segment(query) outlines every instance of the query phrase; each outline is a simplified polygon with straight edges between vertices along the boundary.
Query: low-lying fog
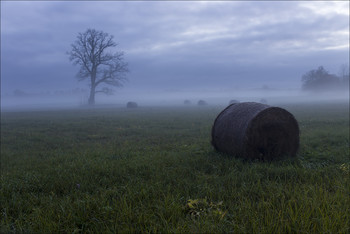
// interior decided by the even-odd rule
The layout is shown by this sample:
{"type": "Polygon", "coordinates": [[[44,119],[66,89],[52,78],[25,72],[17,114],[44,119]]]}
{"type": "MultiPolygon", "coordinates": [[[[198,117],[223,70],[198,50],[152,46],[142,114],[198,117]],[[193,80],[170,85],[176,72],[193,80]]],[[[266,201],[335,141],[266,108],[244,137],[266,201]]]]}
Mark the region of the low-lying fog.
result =
{"type": "MultiPolygon", "coordinates": [[[[102,107],[125,107],[127,102],[132,101],[136,102],[140,107],[155,106],[185,106],[184,101],[189,100],[192,106],[196,106],[199,100],[204,100],[209,106],[216,105],[228,105],[231,100],[236,100],[242,102],[261,102],[264,98],[269,105],[277,105],[291,103],[327,102],[332,101],[349,101],[349,91],[313,93],[299,90],[267,89],[226,90],[216,90],[188,91],[171,91],[167,90],[163,91],[135,91],[131,92],[120,88],[114,95],[107,96],[102,94],[96,96],[96,101],[95,108],[102,107]]],[[[84,108],[88,107],[87,103],[88,93],[84,94],[43,94],[3,95],[1,98],[1,111],[18,111],[22,110],[59,109],[84,108]]]]}

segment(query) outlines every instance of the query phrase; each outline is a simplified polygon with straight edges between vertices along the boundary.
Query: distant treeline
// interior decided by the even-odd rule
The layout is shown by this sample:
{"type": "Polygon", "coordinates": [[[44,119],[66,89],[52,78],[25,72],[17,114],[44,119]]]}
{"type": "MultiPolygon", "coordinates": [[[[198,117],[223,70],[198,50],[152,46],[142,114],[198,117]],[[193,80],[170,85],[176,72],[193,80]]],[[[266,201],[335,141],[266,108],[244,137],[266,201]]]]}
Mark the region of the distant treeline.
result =
{"type": "Polygon", "coordinates": [[[5,96],[25,97],[33,96],[31,97],[38,96],[59,96],[78,95],[87,94],[88,92],[88,90],[79,88],[74,88],[76,89],[69,90],[65,90],[47,91],[43,91],[35,93],[31,93],[23,91],[24,90],[17,89],[12,92],[12,94],[8,94],[8,92],[5,96]]]}
{"type": "Polygon", "coordinates": [[[331,74],[326,70],[325,70],[323,66],[318,67],[316,70],[312,70],[306,73],[302,76],[302,89],[306,91],[326,91],[345,90],[349,90],[349,66],[345,65],[341,65],[339,75],[331,74]]]}

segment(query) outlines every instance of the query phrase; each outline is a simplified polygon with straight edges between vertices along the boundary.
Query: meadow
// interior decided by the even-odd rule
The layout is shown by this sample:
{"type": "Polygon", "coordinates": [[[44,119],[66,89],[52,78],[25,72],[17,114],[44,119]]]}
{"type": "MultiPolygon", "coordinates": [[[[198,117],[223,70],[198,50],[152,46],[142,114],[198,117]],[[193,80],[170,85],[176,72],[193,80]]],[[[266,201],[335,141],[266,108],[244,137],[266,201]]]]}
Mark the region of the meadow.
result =
{"type": "Polygon", "coordinates": [[[349,103],[333,103],[289,104],[281,105],[297,118],[300,129],[300,148],[296,158],[279,160],[270,162],[246,161],[216,152],[210,144],[210,131],[215,118],[224,107],[220,106],[164,107],[143,107],[135,109],[115,108],[76,109],[16,112],[1,112],[1,178],[0,199],[1,233],[22,232],[47,233],[156,233],[220,233],[224,232],[243,233],[350,233],[350,196],[349,121],[349,103]]]}

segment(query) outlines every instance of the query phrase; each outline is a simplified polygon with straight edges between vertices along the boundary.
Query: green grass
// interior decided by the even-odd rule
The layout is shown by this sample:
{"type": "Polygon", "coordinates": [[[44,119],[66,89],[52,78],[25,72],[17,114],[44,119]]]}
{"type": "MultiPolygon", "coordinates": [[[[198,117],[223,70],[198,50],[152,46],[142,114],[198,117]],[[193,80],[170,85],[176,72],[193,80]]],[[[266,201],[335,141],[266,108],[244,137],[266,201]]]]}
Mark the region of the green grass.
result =
{"type": "Polygon", "coordinates": [[[159,232],[208,233],[228,232],[241,233],[348,233],[350,220],[349,181],[349,113],[348,104],[305,104],[282,106],[297,117],[301,132],[301,145],[297,158],[268,162],[248,162],[235,158],[230,158],[215,151],[210,144],[210,131],[215,118],[223,107],[165,108],[141,108],[133,110],[119,109],[105,109],[23,112],[1,112],[1,180],[0,199],[1,233],[15,232],[66,233],[90,232],[101,233],[159,232]]]}

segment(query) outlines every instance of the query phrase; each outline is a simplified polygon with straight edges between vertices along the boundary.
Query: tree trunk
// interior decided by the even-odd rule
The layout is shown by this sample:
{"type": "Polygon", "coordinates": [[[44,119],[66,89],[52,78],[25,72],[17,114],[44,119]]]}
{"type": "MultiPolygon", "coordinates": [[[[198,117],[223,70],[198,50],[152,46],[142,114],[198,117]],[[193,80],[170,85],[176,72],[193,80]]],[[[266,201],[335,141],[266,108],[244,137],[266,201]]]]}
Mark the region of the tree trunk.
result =
{"type": "Polygon", "coordinates": [[[95,70],[97,70],[95,66],[93,66],[91,76],[91,85],[90,94],[88,102],[89,105],[94,105],[95,103],[95,97],[96,81],[96,75],[97,71],[95,70]]]}
{"type": "Polygon", "coordinates": [[[95,86],[91,86],[89,99],[88,100],[88,104],[90,105],[94,105],[95,103],[95,86]]]}

